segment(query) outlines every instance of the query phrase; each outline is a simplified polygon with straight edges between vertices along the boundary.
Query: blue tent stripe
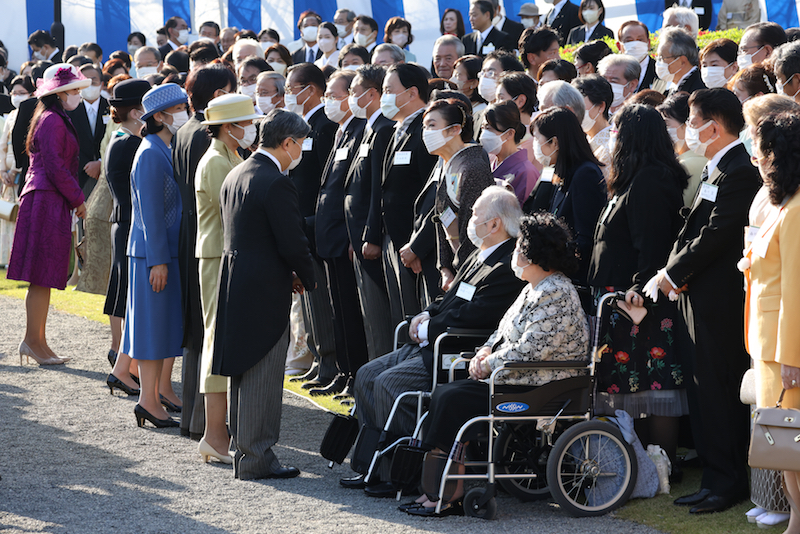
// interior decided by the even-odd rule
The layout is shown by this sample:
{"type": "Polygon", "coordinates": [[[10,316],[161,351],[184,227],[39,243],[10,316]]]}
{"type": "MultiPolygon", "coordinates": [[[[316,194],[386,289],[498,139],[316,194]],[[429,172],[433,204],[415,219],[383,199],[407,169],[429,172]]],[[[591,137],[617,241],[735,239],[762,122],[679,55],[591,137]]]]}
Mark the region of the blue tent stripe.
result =
{"type": "Polygon", "coordinates": [[[767,2],[767,12],[769,20],[775,22],[785,28],[791,28],[800,26],[796,4],[793,2],[767,2]]]}
{"type": "MultiPolygon", "coordinates": [[[[164,14],[163,19],[166,23],[166,20],[174,16],[179,16],[189,23],[191,20],[190,0],[163,0],[163,10],[164,14]]],[[[193,27],[193,32],[197,32],[200,28],[194,29],[193,27]]],[[[99,0],[103,2],[108,0],[99,0]]]]}
{"type": "MultiPolygon", "coordinates": [[[[26,5],[28,36],[37,30],[45,30],[49,32],[54,19],[54,12],[52,0],[27,0],[26,5]]],[[[26,52],[30,55],[30,48],[26,52]]]]}
{"type": "Polygon", "coordinates": [[[405,17],[405,12],[402,0],[372,0],[372,17],[377,21],[379,29],[378,30],[377,42],[382,44],[384,36],[384,31],[387,21],[394,16],[405,17]]]}
{"type": "Polygon", "coordinates": [[[636,10],[638,14],[638,20],[646,25],[652,34],[662,27],[661,26],[662,15],[664,10],[664,0],[636,0],[636,10]]]}
{"type": "Polygon", "coordinates": [[[253,29],[257,33],[261,30],[261,25],[260,2],[256,2],[252,0],[228,0],[228,26],[253,29]]]}
{"type": "Polygon", "coordinates": [[[297,28],[297,22],[301,13],[310,10],[316,12],[321,16],[323,21],[333,21],[335,12],[337,8],[337,2],[329,0],[294,0],[294,11],[295,19],[292,23],[294,27],[294,38],[299,40],[300,34],[297,28]]]}
{"type": "MultiPolygon", "coordinates": [[[[454,8],[461,12],[465,27],[466,33],[472,33],[472,28],[470,24],[468,14],[469,12],[470,0],[451,0],[446,2],[439,2],[439,21],[443,17],[444,11],[448,8],[454,8]]],[[[516,10],[511,18],[517,19],[516,10]]],[[[504,5],[510,6],[509,1],[504,5]]],[[[511,9],[509,6],[507,9],[511,9]]]]}
{"type": "Polygon", "coordinates": [[[127,50],[127,37],[130,32],[130,21],[129,0],[95,0],[95,13],[97,42],[104,51],[104,58],[106,62],[111,52],[118,50],[127,50]]]}

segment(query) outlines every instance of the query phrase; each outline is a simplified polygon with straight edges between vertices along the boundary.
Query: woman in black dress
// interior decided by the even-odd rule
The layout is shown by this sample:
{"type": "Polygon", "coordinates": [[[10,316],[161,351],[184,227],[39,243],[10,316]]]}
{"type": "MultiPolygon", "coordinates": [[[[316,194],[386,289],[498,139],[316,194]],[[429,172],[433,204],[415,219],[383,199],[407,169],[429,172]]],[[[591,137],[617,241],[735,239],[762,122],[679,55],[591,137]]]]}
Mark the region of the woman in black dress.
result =
{"type": "Polygon", "coordinates": [[[683,327],[683,321],[675,303],[661,298],[657,304],[642,297],[644,285],[666,261],[682,221],[679,211],[683,205],[682,194],[688,183],[688,176],[675,155],[665,122],[659,112],[648,106],[638,104],[626,106],[614,117],[612,128],[612,168],[608,183],[611,198],[597,224],[588,280],[597,297],[608,291],[624,291],[628,305],[646,306],[648,313],[637,326],[618,312],[604,313],[600,345],[606,345],[597,373],[596,413],[612,415],[618,408],[627,412],[635,419],[635,427],[643,444],[656,443],[664,448],[674,465],[679,416],[688,413],[684,379],[689,376],[682,362],[683,351],[679,348],[677,330],[683,327]]]}
{"type": "MultiPolygon", "coordinates": [[[[107,181],[113,198],[112,225],[111,232],[113,257],[104,311],[109,317],[114,339],[119,340],[122,336],[122,329],[125,316],[128,274],[127,244],[131,221],[131,209],[130,175],[135,155],[141,141],[140,132],[143,122],[139,120],[143,113],[141,105],[143,95],[151,88],[147,80],[131,79],[120,82],[113,87],[113,95],[110,100],[112,120],[121,125],[109,144],[105,160],[107,181]]],[[[111,392],[116,388],[130,395],[139,394],[138,385],[130,374],[131,362],[125,343],[117,349],[118,354],[112,349],[109,354],[109,360],[114,368],[107,378],[107,383],[111,392]]]]}

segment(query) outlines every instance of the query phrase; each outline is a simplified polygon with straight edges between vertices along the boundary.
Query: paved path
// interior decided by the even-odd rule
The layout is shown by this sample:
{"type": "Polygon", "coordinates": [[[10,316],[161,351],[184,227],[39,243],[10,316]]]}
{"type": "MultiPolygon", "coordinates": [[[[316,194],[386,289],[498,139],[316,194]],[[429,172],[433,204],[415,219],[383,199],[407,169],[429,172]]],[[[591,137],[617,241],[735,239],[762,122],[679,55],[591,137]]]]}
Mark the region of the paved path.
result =
{"type": "Polygon", "coordinates": [[[76,316],[51,310],[48,333],[55,352],[74,357],[66,366],[47,368],[19,364],[16,348],[24,330],[24,308],[21,300],[0,296],[0,509],[0,532],[97,533],[367,533],[453,532],[464,533],[506,532],[650,534],[658,531],[614,518],[574,519],[563,515],[553,503],[523,504],[504,494],[498,498],[498,519],[492,522],[462,517],[423,520],[397,511],[393,500],[367,498],[363,493],[339,488],[337,479],[351,474],[347,465],[329,470],[317,451],[330,416],[304,399],[285,392],[281,440],[276,452],[284,463],[301,468],[302,476],[292,480],[243,482],[234,480],[230,466],[202,463],[196,451],[196,442],[180,436],[178,430],[137,429],[133,413],[135,399],[110,395],[104,383],[107,373],[108,327],[76,316]]]}

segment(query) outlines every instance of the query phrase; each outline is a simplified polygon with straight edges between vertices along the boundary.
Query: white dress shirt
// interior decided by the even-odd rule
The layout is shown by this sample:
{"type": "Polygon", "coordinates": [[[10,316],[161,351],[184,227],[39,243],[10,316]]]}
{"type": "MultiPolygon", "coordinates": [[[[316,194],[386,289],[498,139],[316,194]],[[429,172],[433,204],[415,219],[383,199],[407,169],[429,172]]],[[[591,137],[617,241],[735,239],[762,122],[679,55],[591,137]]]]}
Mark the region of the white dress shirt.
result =
{"type": "Polygon", "coordinates": [[[86,111],[89,122],[90,128],[93,136],[96,131],[96,127],[99,110],[100,98],[98,98],[92,103],[85,100],[83,101],[86,111]]]}

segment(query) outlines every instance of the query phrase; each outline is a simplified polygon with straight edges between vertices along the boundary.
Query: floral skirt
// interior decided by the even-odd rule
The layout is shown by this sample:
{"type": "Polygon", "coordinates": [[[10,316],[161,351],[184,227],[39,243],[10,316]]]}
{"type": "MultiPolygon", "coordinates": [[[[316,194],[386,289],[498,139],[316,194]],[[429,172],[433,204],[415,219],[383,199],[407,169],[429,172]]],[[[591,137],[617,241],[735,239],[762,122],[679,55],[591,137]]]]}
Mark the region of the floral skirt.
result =
{"type": "Polygon", "coordinates": [[[617,311],[604,310],[600,330],[599,346],[603,347],[601,360],[596,369],[597,392],[595,411],[599,414],[613,414],[616,409],[624,410],[634,418],[651,416],[680,416],[689,413],[685,387],[688,377],[684,369],[683,355],[689,353],[680,347],[679,339],[686,339],[676,334],[679,328],[685,328],[681,314],[675,304],[661,298],[658,303],[647,302],[648,313],[639,325],[635,325],[617,311]]]}

